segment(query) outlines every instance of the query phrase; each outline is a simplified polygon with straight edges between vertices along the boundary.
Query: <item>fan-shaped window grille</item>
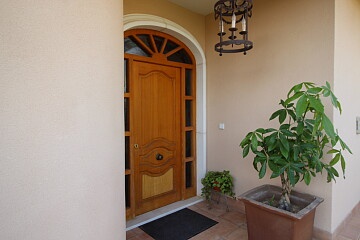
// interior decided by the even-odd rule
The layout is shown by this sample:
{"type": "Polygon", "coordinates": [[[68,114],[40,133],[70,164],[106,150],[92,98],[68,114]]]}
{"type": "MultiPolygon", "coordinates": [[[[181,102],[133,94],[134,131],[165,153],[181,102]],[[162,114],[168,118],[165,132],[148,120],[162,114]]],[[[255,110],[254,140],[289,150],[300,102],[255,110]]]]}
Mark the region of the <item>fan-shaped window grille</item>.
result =
{"type": "Polygon", "coordinates": [[[169,36],[160,32],[156,33],[153,31],[141,30],[143,31],[135,30],[133,31],[129,31],[125,34],[125,38],[124,45],[125,53],[140,56],[147,57],[151,57],[161,59],[165,59],[168,61],[189,64],[193,64],[193,59],[185,45],[176,39],[169,36]]]}

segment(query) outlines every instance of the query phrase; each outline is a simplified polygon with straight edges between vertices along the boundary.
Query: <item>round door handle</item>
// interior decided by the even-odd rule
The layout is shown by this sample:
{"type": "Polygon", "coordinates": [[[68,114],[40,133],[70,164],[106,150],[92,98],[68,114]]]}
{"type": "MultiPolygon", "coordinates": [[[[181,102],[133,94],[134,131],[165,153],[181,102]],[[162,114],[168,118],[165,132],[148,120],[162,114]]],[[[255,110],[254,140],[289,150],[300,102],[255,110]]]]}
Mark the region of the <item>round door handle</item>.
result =
{"type": "Polygon", "coordinates": [[[162,155],[158,153],[157,155],[156,153],[156,160],[162,160],[163,159],[163,155],[162,155]]]}

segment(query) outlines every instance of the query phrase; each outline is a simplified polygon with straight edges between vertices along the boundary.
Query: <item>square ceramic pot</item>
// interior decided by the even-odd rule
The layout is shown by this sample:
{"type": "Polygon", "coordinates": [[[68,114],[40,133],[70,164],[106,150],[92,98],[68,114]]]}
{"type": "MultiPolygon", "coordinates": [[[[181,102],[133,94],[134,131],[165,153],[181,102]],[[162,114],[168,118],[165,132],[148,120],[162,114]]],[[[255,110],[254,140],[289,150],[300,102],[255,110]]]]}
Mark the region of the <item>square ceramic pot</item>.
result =
{"type": "Polygon", "coordinates": [[[247,221],[248,235],[249,240],[312,240],[314,219],[316,208],[324,199],[311,195],[292,191],[290,200],[292,204],[299,206],[301,210],[296,213],[285,211],[269,205],[264,202],[272,198],[279,199],[281,195],[281,188],[273,185],[263,185],[247,192],[238,197],[245,203],[245,208],[247,221]]]}

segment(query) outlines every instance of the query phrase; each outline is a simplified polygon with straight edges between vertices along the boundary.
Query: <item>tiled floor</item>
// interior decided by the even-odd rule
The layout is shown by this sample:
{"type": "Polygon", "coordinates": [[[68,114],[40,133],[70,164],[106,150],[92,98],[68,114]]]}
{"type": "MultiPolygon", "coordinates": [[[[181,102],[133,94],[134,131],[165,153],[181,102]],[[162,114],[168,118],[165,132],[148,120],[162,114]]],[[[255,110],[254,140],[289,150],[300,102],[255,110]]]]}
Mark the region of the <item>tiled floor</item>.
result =
{"type": "MultiPolygon", "coordinates": [[[[210,218],[213,219],[219,223],[207,230],[191,238],[191,240],[248,240],[247,231],[246,218],[245,214],[240,211],[235,211],[233,207],[230,207],[230,211],[228,213],[224,204],[213,204],[212,209],[208,209],[207,203],[203,201],[187,208],[189,208],[210,218]]],[[[336,240],[360,240],[360,206],[352,213],[354,213],[349,219],[345,226],[335,239],[336,240]]],[[[136,228],[131,230],[127,231],[127,240],[151,240],[153,239],[140,229],[136,228]]]]}
{"type": "Polygon", "coordinates": [[[360,240],[360,205],[359,203],[357,207],[353,212],[353,213],[345,224],[341,231],[337,237],[336,240],[360,240]]]}

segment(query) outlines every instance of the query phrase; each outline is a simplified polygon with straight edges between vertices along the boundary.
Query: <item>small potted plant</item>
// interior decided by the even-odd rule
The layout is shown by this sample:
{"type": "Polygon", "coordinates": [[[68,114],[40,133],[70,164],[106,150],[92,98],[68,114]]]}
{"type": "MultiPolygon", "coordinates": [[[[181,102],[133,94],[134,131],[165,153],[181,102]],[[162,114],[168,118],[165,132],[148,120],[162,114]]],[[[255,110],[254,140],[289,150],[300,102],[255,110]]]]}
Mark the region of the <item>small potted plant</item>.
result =
{"type": "Polygon", "coordinates": [[[205,175],[205,177],[201,179],[201,183],[203,184],[202,193],[201,195],[207,200],[210,200],[211,195],[212,191],[216,191],[220,192],[225,195],[232,197],[234,197],[235,193],[233,191],[233,179],[229,171],[223,170],[225,171],[219,172],[221,171],[208,171],[205,175]]]}
{"type": "Polygon", "coordinates": [[[340,176],[334,165],[340,164],[344,176],[345,172],[345,160],[343,152],[352,152],[334,129],[333,123],[325,113],[325,109],[322,98],[330,98],[332,104],[341,114],[342,109],[340,103],[332,91],[329,82],[324,86],[319,86],[309,82],[305,82],[296,85],[290,89],[285,100],[280,101],[281,108],[271,115],[270,120],[279,119],[279,128],[259,128],[247,134],[240,145],[243,149],[244,159],[250,152],[254,153],[253,165],[258,174],[260,179],[264,177],[267,171],[270,171],[270,178],[280,178],[281,188],[269,185],[262,186],[244,194],[240,197],[244,201],[247,215],[249,240],[260,239],[287,239],[312,240],[312,234],[315,211],[316,206],[324,200],[310,195],[298,193],[292,190],[298,182],[303,181],[308,185],[318,173],[326,172],[328,183],[340,176]],[[329,161],[324,160],[325,154],[332,154],[333,158],[329,161]],[[278,226],[271,226],[274,222],[278,226]],[[271,217],[281,218],[280,220],[271,217]]]}

